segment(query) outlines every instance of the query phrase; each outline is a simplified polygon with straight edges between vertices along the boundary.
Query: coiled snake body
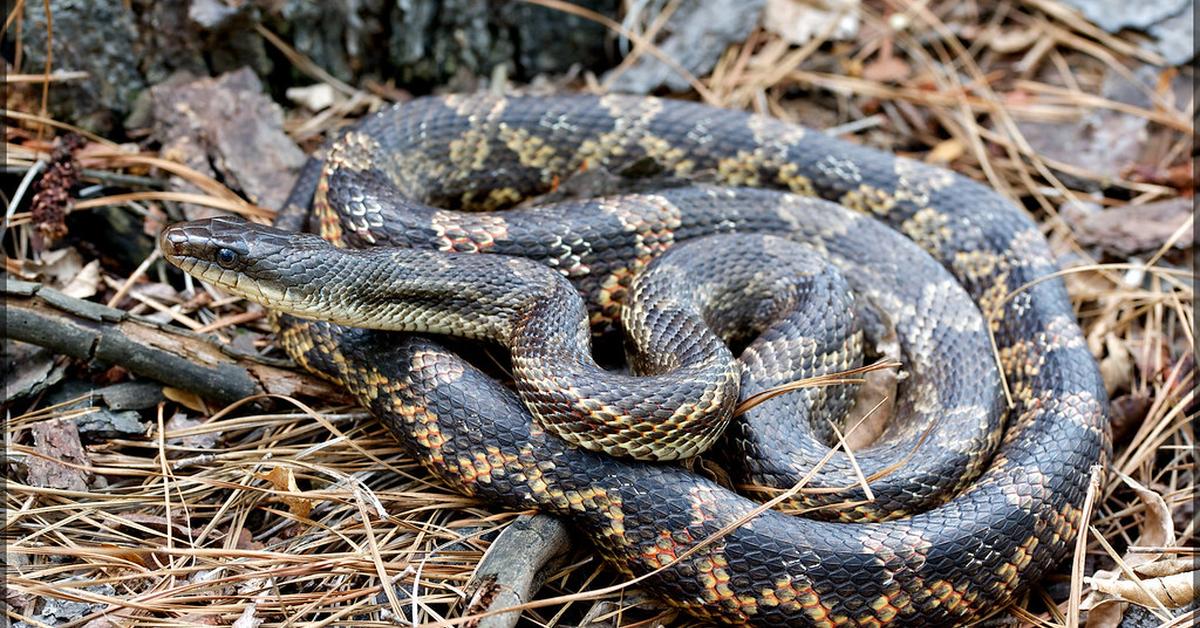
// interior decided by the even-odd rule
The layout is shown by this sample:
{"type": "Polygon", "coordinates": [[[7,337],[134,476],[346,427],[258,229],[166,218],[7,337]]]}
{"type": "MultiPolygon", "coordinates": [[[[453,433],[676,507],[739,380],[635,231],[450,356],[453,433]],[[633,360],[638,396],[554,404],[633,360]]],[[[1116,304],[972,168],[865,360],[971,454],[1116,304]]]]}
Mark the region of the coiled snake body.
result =
{"type": "MultiPolygon", "coordinates": [[[[558,270],[584,298],[553,334],[529,312],[541,304],[572,299],[525,262],[491,256],[471,256],[477,284],[459,274],[459,257],[410,251],[343,252],[316,240],[228,220],[171,227],[162,236],[167,258],[195,274],[278,309],[355,325],[408,317],[400,328],[510,338],[524,324],[533,332],[512,344],[514,364],[545,386],[508,390],[432,340],[280,316],[282,346],[301,364],[343,384],[391,428],[425,466],[460,491],[512,508],[535,507],[570,519],[615,567],[634,576],[658,570],[643,585],[697,616],[736,622],[797,625],[959,624],[998,608],[1063,559],[1079,529],[1088,478],[1109,452],[1105,393],[1060,280],[1032,281],[1056,269],[1037,226],[993,191],[952,173],[856,146],[769,118],[654,98],[577,96],[505,98],[478,95],[419,99],[367,118],[330,147],[323,162],[305,170],[289,204],[315,210],[323,238],[334,243],[521,255],[558,270]],[[525,408],[567,396],[580,424],[594,424],[629,392],[606,381],[589,389],[560,385],[588,369],[586,315],[600,329],[618,322],[675,343],[673,352],[633,349],[634,366],[650,373],[679,368],[686,353],[725,365],[719,349],[698,350],[692,335],[673,337],[685,310],[726,339],[739,337],[734,321],[757,332],[736,369],[742,394],[850,365],[873,317],[889,318],[904,346],[897,422],[856,459],[871,483],[873,501],[855,484],[851,459],[828,446],[829,430],[795,416],[841,410],[853,403],[848,389],[811,389],[774,398],[733,421],[723,445],[739,447],[727,460],[746,482],[781,490],[806,482],[792,505],[820,509],[815,519],[756,510],[757,503],[677,466],[621,460],[575,447],[543,430],[525,408]],[[633,171],[648,166],[663,178],[702,181],[704,185],[494,212],[546,191],[581,168],[633,171]],[[420,283],[452,277],[453,324],[420,283]],[[544,291],[512,305],[513,286],[529,286],[530,276],[544,291]],[[630,304],[629,293],[659,295],[659,308],[630,304]],[[763,292],[751,305],[734,305],[721,295],[763,292]],[[545,367],[545,353],[575,362],[561,369],[545,367]],[[688,295],[699,295],[703,312],[680,305],[688,295]],[[412,279],[399,294],[381,287],[412,279]],[[1007,410],[999,375],[1012,395],[1007,410]]],[[[596,436],[619,454],[645,454],[657,427],[651,422],[596,436]]],[[[730,404],[682,398],[659,381],[652,406],[730,404]]],[[[724,375],[698,385],[705,394],[730,374],[724,375]]]]}

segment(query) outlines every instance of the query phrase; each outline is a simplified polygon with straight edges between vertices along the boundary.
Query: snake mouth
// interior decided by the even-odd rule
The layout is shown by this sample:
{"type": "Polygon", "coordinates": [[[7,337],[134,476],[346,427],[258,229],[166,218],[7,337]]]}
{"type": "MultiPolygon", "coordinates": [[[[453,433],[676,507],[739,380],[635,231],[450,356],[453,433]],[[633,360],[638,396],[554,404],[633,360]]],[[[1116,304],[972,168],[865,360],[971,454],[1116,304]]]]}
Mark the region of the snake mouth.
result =
{"type": "Polygon", "coordinates": [[[212,221],[195,221],[168,226],[159,236],[159,245],[165,259],[170,263],[198,278],[222,287],[234,289],[238,288],[240,271],[245,267],[245,255],[249,252],[246,247],[227,237],[223,238],[217,234],[212,221]]]}
{"type": "Polygon", "coordinates": [[[203,260],[192,253],[193,243],[187,229],[183,228],[183,225],[175,225],[164,228],[159,237],[159,246],[165,260],[192,275],[207,279],[201,275],[207,274],[207,268],[196,268],[202,265],[203,260]]]}
{"type": "Polygon", "coordinates": [[[268,306],[275,306],[283,302],[288,293],[278,272],[272,272],[272,268],[278,268],[279,257],[295,248],[291,235],[235,217],[219,217],[170,225],[159,235],[159,246],[166,260],[190,275],[232,293],[268,306]]]}

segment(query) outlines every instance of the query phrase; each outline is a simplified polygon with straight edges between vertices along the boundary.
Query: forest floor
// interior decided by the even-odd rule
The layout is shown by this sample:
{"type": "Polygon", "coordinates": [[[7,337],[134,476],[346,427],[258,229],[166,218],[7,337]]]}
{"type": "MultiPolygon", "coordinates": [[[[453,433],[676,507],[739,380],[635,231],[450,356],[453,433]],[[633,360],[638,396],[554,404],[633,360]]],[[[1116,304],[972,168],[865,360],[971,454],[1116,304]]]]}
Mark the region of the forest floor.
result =
{"type": "MultiPolygon", "coordinates": [[[[963,173],[996,188],[1036,217],[1059,260],[1081,324],[1110,394],[1115,450],[1088,503],[1089,522],[1072,558],[989,623],[1034,626],[1116,626],[1132,599],[1157,623],[1184,625],[1172,610],[1194,599],[1197,574],[1193,174],[1193,77],[1188,66],[1169,66],[1133,33],[1110,33],[1054,0],[986,3],[866,2],[839,16],[775,16],[726,49],[712,69],[693,78],[687,98],[769,114],[963,173]]],[[[6,610],[9,621],[33,625],[366,625],[470,623],[468,581],[491,541],[522,513],[498,512],[433,480],[366,412],[302,374],[271,363],[273,402],[219,404],[187,390],[132,376],[126,366],[64,358],[23,343],[6,345],[6,610]]],[[[12,68],[5,129],[6,275],[154,321],[138,338],[168,338],[166,329],[191,330],[247,353],[279,356],[263,310],[167,271],[151,237],[169,220],[224,210],[267,221],[305,152],[361,115],[410,96],[392,85],[357,86],[338,81],[278,39],[268,38],[308,80],[277,110],[249,72],[157,87],[146,130],[113,141],[72,127],[45,113],[52,68],[12,68]],[[199,112],[184,122],[171,116],[181,102],[199,112]],[[268,160],[260,155],[265,136],[282,143],[268,160]]],[[[523,619],[531,625],[690,623],[689,619],[657,606],[579,546],[550,575],[523,619]]],[[[529,85],[512,84],[501,75],[476,78],[475,86],[496,91],[602,90],[655,46],[636,44],[614,74],[541,77],[529,85]]],[[[636,42],[653,41],[666,19],[626,20],[636,42]]]]}

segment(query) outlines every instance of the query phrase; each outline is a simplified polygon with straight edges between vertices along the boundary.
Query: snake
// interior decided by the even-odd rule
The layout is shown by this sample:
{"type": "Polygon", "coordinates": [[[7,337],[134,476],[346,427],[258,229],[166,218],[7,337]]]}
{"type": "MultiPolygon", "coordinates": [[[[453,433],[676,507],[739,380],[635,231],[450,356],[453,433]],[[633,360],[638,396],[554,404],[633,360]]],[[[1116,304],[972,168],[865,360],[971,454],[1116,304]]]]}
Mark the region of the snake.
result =
{"type": "Polygon", "coordinates": [[[272,309],[281,347],[301,366],[341,384],[386,425],[422,465],[453,489],[503,508],[539,510],[568,520],[612,567],[666,603],[701,619],[740,624],[806,626],[961,625],[1001,610],[1068,557],[1085,522],[1085,496],[1111,456],[1106,393],[1046,240],[1032,218],[993,189],[949,170],[876,150],[774,118],[672,99],[625,95],[508,96],[469,94],[417,98],[364,117],[308,162],[273,227],[225,217],[170,226],[159,237],[166,259],[200,278],[272,309]],[[852,426],[828,418],[863,402],[853,384],[799,388],[729,417],[730,392],[739,400],[812,375],[831,375],[857,363],[889,333],[902,343],[893,419],[871,446],[850,452],[837,439],[852,426]],[[509,387],[438,337],[446,333],[496,342],[510,349],[515,386],[509,387]],[[590,337],[605,338],[622,328],[633,373],[606,373],[591,359],[590,337]],[[612,194],[552,200],[582,171],[634,182],[612,194]],[[728,475],[698,473],[677,461],[712,445],[728,475]],[[717,429],[684,424],[680,416],[716,416],[717,429]],[[763,506],[751,493],[778,497],[763,506]]]}

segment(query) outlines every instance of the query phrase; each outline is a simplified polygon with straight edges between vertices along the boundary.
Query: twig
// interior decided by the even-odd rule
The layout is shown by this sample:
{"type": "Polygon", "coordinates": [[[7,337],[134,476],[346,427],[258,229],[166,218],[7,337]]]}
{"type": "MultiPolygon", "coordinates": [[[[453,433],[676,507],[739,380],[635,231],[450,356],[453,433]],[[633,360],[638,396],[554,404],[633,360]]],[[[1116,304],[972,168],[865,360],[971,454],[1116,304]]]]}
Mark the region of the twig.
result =
{"type": "Polygon", "coordinates": [[[161,250],[156,247],[130,275],[126,279],[110,299],[107,303],[107,307],[114,308],[118,305],[139,278],[143,276],[153,262],[157,260],[161,255],[161,250]]]}
{"type": "MultiPolygon", "coordinates": [[[[51,76],[53,65],[53,48],[54,28],[53,13],[49,0],[43,0],[43,10],[46,23],[45,25],[46,31],[45,56],[43,72],[46,77],[51,76]]],[[[42,81],[40,109],[39,113],[43,118],[48,116],[49,92],[50,80],[42,81]]],[[[37,136],[40,140],[45,130],[45,126],[39,126],[37,136]]]]}
{"type": "Polygon", "coordinates": [[[883,114],[876,114],[871,116],[843,124],[824,129],[823,133],[830,136],[837,136],[857,133],[861,131],[879,126],[885,123],[887,119],[883,114]]]}
{"type": "MultiPolygon", "coordinates": [[[[473,601],[463,613],[470,615],[519,606],[531,600],[543,583],[547,573],[553,570],[569,548],[569,534],[560,519],[542,514],[521,516],[505,529],[491,545],[480,561],[467,588],[468,592],[473,592],[473,601]]],[[[513,628],[520,618],[520,611],[483,616],[476,628],[513,628]]]]}
{"type": "Polygon", "coordinates": [[[311,396],[339,395],[332,386],[313,377],[288,370],[263,358],[235,353],[206,338],[186,331],[165,326],[95,303],[73,298],[39,284],[7,279],[4,283],[6,317],[5,337],[31,343],[79,359],[121,365],[136,374],[222,402],[231,402],[254,394],[294,395],[301,392],[311,396]]]}

